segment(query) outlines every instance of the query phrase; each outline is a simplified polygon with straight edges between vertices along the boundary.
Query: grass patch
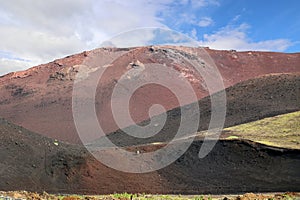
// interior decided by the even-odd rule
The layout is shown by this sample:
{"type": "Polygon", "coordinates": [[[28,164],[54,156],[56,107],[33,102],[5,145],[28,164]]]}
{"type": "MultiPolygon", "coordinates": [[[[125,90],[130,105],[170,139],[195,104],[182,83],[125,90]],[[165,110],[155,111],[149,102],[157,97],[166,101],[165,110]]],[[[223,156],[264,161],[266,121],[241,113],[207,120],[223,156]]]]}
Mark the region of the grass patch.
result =
{"type": "MultiPolygon", "coordinates": [[[[276,116],[267,118],[253,122],[248,123],[231,127],[224,129],[227,133],[228,132],[236,137],[250,140],[272,146],[300,149],[300,111],[295,112],[276,116]]],[[[236,139],[230,136],[226,139],[236,139]]]]}
{"type": "Polygon", "coordinates": [[[136,194],[131,194],[126,192],[124,193],[116,193],[112,195],[114,198],[121,199],[130,199],[136,197],[136,194]]]}
{"type": "Polygon", "coordinates": [[[292,193],[270,194],[271,193],[265,194],[259,194],[247,193],[243,195],[184,195],[163,195],[141,194],[119,193],[108,195],[68,195],[50,194],[44,193],[40,194],[23,191],[9,192],[0,192],[0,200],[9,199],[15,199],[14,196],[18,196],[21,199],[38,199],[61,200],[82,200],[80,199],[89,200],[130,200],[131,196],[133,200],[224,200],[225,197],[232,200],[249,199],[253,199],[286,200],[296,200],[300,198],[300,193],[292,193]]]}
{"type": "Polygon", "coordinates": [[[236,136],[230,136],[225,139],[238,139],[240,137],[236,136]]]}

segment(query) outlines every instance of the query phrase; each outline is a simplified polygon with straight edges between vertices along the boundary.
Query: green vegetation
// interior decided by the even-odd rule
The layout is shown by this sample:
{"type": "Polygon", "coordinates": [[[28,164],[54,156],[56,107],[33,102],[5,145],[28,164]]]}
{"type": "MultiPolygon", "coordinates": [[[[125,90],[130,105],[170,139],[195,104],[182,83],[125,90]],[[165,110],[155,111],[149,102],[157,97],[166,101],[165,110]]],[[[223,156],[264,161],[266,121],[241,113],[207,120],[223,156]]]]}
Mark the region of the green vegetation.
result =
{"type": "Polygon", "coordinates": [[[263,119],[257,121],[231,127],[225,129],[225,131],[231,135],[225,139],[233,139],[242,138],[272,146],[288,148],[300,149],[300,111],[296,112],[285,114],[263,119]]]}
{"type": "Polygon", "coordinates": [[[237,136],[230,136],[225,139],[239,139],[239,137],[237,136]]]}
{"type": "Polygon", "coordinates": [[[194,200],[204,200],[204,197],[202,196],[198,196],[200,197],[195,197],[194,200]]]}
{"type": "Polygon", "coordinates": [[[117,193],[109,195],[61,195],[49,194],[45,192],[41,194],[28,192],[24,191],[8,192],[0,192],[0,200],[5,199],[12,197],[14,198],[17,197],[20,199],[38,199],[61,200],[132,200],[190,200],[222,200],[225,198],[232,200],[249,199],[262,199],[275,200],[273,199],[280,200],[295,200],[300,198],[300,193],[291,193],[273,194],[267,193],[269,194],[261,194],[247,193],[243,195],[212,195],[214,196],[208,195],[163,195],[141,194],[120,193],[120,194],[117,193]]]}
{"type": "Polygon", "coordinates": [[[136,197],[136,195],[130,194],[126,192],[124,193],[117,193],[113,194],[113,197],[119,199],[123,198],[128,199],[132,199],[130,198],[136,197]]]}

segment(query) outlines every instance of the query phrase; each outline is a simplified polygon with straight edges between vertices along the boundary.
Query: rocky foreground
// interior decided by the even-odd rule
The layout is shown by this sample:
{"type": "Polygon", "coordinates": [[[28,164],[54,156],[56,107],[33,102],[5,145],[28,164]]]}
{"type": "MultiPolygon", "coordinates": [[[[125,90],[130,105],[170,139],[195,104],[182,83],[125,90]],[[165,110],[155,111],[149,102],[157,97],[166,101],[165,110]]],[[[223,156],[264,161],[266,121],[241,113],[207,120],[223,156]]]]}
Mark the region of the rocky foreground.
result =
{"type": "Polygon", "coordinates": [[[124,193],[120,194],[104,195],[99,196],[87,195],[80,195],[82,196],[74,195],[67,195],[49,194],[45,192],[41,193],[35,193],[24,191],[13,191],[9,192],[0,192],[0,199],[11,200],[19,199],[44,200],[174,200],[234,200],[300,200],[300,193],[294,193],[290,192],[286,193],[249,193],[238,195],[188,195],[190,196],[182,195],[166,195],[136,194],[132,194],[124,193]]]}

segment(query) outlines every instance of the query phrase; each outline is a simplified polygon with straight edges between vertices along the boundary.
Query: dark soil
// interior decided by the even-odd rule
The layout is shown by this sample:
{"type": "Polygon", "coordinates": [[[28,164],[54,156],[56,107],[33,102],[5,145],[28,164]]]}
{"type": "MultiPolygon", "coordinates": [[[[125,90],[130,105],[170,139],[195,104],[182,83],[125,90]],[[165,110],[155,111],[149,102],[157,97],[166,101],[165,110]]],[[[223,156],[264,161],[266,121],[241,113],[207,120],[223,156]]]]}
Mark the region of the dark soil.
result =
{"type": "MultiPolygon", "coordinates": [[[[287,191],[300,191],[300,150],[273,148],[247,141],[234,140],[230,141],[222,140],[218,142],[212,152],[202,160],[197,157],[202,141],[195,141],[183,156],[169,166],[154,172],[143,174],[133,174],[120,172],[107,167],[97,161],[82,147],[63,143],[37,135],[1,119],[0,128],[0,155],[1,159],[0,168],[0,190],[8,191],[15,190],[25,190],[39,192],[90,194],[107,194],[116,192],[120,193],[124,192],[137,193],[190,194],[209,193],[214,194],[225,193],[258,192],[287,191]]],[[[147,145],[138,147],[128,147],[132,150],[138,149],[152,151],[160,147],[160,145],[147,145]]],[[[114,150],[107,149],[114,159],[114,150]]]]}

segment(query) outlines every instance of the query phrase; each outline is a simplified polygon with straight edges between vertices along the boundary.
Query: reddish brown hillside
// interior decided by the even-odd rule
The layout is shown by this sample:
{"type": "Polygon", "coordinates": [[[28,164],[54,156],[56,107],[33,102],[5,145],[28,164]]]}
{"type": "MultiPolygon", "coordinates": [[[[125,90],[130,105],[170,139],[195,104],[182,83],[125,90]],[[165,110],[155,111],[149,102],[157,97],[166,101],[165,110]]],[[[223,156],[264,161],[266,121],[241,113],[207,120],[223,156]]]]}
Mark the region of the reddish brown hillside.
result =
{"type": "MultiPolygon", "coordinates": [[[[226,89],[227,102],[226,109],[226,115],[224,127],[228,127],[253,121],[268,117],[300,110],[300,73],[295,73],[291,74],[275,74],[259,77],[238,83],[226,89]]],[[[133,137],[127,134],[122,130],[118,130],[108,135],[109,139],[119,146],[127,146],[157,142],[164,142],[173,139],[181,122],[181,108],[177,107],[167,112],[167,120],[163,128],[159,133],[152,137],[146,138],[139,138],[133,137]]],[[[197,102],[200,109],[199,131],[207,130],[211,119],[211,101],[210,97],[205,97],[197,102]]],[[[95,142],[102,145],[105,145],[101,138],[95,142]]],[[[149,120],[145,120],[144,124],[149,124],[149,120]]],[[[190,133],[186,133],[194,136],[194,132],[190,133]]],[[[215,105],[220,105],[221,100],[215,105]]],[[[192,107],[191,105],[187,105],[187,107],[192,107]]],[[[219,95],[217,93],[213,95],[219,95]]]]}
{"type": "MultiPolygon", "coordinates": [[[[109,92],[114,86],[119,77],[128,70],[130,63],[138,61],[145,64],[150,63],[157,63],[164,64],[176,70],[190,81],[197,94],[198,99],[200,99],[208,94],[203,83],[203,79],[198,75],[188,63],[182,62],[175,62],[177,58],[169,58],[174,51],[179,52],[188,60],[190,60],[190,52],[199,52],[198,48],[180,48],[175,50],[171,47],[138,47],[140,48],[122,49],[113,49],[107,48],[99,49],[71,56],[61,59],[20,72],[10,73],[0,78],[0,116],[10,120],[15,123],[33,131],[37,132],[50,137],[78,144],[79,140],[74,125],[72,114],[72,95],[73,83],[78,67],[75,65],[86,64],[87,60],[97,58],[97,65],[91,67],[97,67],[109,64],[108,70],[103,78],[103,83],[98,88],[96,98],[96,105],[98,117],[106,133],[114,131],[118,129],[112,118],[110,107],[110,96],[109,92]]],[[[227,87],[239,82],[261,75],[273,73],[287,73],[300,72],[300,53],[291,54],[264,52],[247,52],[221,51],[206,49],[206,50],[214,61],[223,77],[225,86],[227,87]]],[[[156,86],[148,86],[136,93],[131,102],[134,107],[131,111],[135,121],[141,121],[148,118],[148,109],[153,103],[164,105],[167,111],[178,106],[178,101],[172,93],[164,88],[156,86]]],[[[186,103],[191,103],[187,96],[186,103]]],[[[184,90],[179,84],[179,89],[184,90]]],[[[122,102],[122,98],[118,101],[122,102]]]]}

